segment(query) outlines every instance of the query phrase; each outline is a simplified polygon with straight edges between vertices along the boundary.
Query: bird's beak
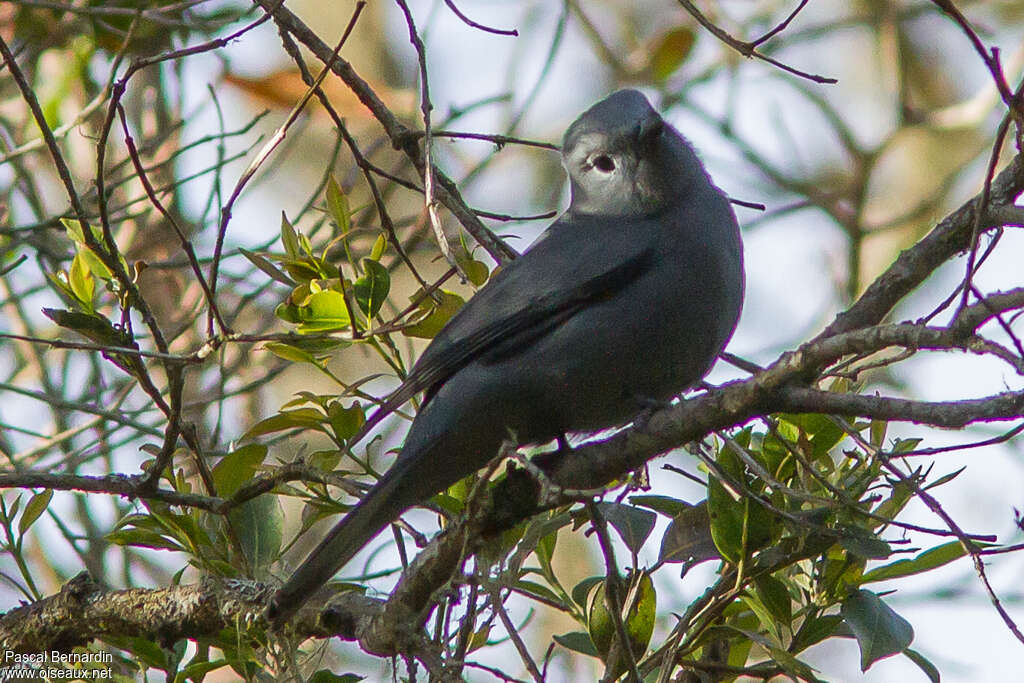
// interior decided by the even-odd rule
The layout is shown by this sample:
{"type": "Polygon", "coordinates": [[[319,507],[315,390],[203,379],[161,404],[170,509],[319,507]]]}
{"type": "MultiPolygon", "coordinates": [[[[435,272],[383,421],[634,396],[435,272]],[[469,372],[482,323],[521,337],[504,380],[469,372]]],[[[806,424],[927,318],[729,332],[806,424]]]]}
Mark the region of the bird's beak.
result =
{"type": "Polygon", "coordinates": [[[664,129],[664,122],[659,115],[652,115],[642,120],[637,126],[635,130],[635,135],[637,146],[642,155],[652,150],[657,141],[664,129]]]}

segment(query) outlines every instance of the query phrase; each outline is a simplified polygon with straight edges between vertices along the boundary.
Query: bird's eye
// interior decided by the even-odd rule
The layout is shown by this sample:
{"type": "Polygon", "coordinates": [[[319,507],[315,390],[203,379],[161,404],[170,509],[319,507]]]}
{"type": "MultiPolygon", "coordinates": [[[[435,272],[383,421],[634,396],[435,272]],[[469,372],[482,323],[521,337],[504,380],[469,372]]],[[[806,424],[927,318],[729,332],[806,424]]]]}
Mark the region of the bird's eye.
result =
{"type": "Polygon", "coordinates": [[[598,170],[604,173],[609,173],[615,170],[616,165],[613,159],[607,155],[599,155],[593,158],[592,165],[598,170]]]}

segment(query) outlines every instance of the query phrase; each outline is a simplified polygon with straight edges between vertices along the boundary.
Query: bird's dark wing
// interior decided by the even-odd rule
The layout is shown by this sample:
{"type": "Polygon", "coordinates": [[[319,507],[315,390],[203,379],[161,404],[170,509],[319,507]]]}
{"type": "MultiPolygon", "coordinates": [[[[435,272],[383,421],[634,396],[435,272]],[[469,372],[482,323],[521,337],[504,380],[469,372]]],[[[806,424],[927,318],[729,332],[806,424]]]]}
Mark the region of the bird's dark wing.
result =
{"type": "Polygon", "coordinates": [[[423,353],[406,379],[367,421],[349,443],[354,444],[385,417],[421,391],[426,391],[428,399],[445,380],[471,361],[486,354],[488,361],[508,357],[557,326],[580,309],[617,291],[649,268],[653,254],[650,241],[635,233],[651,228],[652,221],[631,218],[629,227],[617,219],[563,216],[523,255],[508,265],[459,310],[423,353]]]}

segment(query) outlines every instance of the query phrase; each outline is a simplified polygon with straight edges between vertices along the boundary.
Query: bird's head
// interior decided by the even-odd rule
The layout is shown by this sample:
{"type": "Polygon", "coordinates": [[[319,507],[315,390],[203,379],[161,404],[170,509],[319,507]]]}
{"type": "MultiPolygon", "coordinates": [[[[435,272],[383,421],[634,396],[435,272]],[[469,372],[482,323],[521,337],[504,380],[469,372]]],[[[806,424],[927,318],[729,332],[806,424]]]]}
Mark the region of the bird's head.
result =
{"type": "Polygon", "coordinates": [[[562,157],[570,177],[572,194],[570,212],[594,215],[632,215],[656,213],[683,196],[696,174],[704,175],[702,165],[689,145],[653,108],[644,95],[635,90],[620,90],[595,104],[572,123],[563,138],[562,157]]]}

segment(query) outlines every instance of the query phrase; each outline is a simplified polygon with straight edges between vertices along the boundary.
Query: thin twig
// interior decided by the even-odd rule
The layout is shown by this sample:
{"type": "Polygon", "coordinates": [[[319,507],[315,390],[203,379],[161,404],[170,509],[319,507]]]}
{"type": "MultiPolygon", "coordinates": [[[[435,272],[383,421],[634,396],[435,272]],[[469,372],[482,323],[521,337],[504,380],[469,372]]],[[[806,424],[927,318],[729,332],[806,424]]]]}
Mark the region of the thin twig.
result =
{"type": "Polygon", "coordinates": [[[499,29],[487,26],[474,21],[461,12],[452,0],[443,0],[449,9],[461,20],[469,26],[492,34],[511,36],[519,36],[518,30],[513,29],[499,29]]]}
{"type": "Polygon", "coordinates": [[[757,58],[795,75],[818,83],[827,84],[838,83],[837,79],[809,73],[791,67],[760,52],[755,48],[760,42],[747,42],[738,40],[722,29],[709,19],[689,0],[677,0],[694,18],[698,22],[725,44],[731,47],[747,58],[757,58]]]}

